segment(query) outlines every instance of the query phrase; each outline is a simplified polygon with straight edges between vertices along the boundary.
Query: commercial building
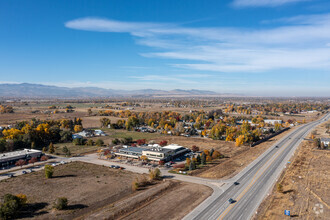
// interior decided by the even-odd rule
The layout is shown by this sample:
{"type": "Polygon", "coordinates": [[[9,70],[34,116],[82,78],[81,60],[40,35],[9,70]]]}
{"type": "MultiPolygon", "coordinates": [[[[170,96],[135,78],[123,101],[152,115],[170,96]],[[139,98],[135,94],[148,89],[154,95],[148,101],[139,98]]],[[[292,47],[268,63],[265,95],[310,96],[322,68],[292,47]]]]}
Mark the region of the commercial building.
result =
{"type": "Polygon", "coordinates": [[[173,144],[163,147],[131,147],[119,149],[119,152],[115,153],[117,156],[121,156],[131,158],[138,159],[142,156],[146,156],[149,160],[158,161],[169,161],[181,156],[189,152],[190,152],[190,150],[181,146],[173,144]]]}
{"type": "Polygon", "coordinates": [[[38,150],[30,149],[23,149],[25,150],[16,151],[5,153],[0,154],[0,167],[10,166],[11,165],[15,164],[15,162],[21,159],[26,160],[28,160],[34,157],[40,158],[42,156],[42,152],[38,150]]]}

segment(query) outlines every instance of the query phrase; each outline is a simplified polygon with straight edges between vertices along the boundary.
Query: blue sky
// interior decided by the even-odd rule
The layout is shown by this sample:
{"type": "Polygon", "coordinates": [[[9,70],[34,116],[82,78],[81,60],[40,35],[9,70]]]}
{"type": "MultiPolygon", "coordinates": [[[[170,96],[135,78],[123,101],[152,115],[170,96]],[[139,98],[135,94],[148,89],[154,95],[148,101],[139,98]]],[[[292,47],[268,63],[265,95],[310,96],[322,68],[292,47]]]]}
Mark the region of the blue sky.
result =
{"type": "Polygon", "coordinates": [[[78,1],[62,0],[52,1],[42,0],[36,1],[2,0],[0,6],[0,83],[17,83],[24,82],[73,87],[84,86],[94,86],[106,88],[131,90],[136,89],[197,89],[210,90],[223,93],[238,93],[248,95],[281,96],[330,96],[330,2],[326,0],[208,0],[140,0],[78,1]]]}

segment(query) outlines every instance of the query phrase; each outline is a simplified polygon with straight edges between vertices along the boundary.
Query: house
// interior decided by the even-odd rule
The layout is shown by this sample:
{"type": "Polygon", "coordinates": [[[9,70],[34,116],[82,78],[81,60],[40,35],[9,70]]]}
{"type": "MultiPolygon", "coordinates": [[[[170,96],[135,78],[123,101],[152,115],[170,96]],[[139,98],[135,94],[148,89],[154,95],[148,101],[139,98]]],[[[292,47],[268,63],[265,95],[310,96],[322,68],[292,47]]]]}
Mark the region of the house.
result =
{"type": "Polygon", "coordinates": [[[330,138],[320,138],[320,143],[324,145],[325,147],[329,147],[330,142],[330,138]]]}
{"type": "Polygon", "coordinates": [[[106,134],[101,130],[95,130],[94,133],[95,136],[106,136],[106,134]]]}
{"type": "Polygon", "coordinates": [[[87,130],[84,130],[76,134],[81,136],[84,137],[92,137],[93,136],[92,132],[87,130]]]}

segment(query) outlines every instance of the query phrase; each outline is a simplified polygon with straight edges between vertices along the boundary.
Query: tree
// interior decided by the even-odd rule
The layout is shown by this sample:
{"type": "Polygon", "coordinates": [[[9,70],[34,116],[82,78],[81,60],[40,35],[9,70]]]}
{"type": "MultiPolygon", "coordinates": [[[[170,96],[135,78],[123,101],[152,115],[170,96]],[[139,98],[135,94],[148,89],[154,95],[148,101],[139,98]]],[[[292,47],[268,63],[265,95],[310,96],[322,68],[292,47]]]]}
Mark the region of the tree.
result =
{"type": "Polygon", "coordinates": [[[19,160],[15,163],[16,166],[20,166],[21,167],[26,164],[26,161],[21,159],[19,160]]]}
{"type": "Polygon", "coordinates": [[[42,157],[41,155],[40,161],[46,161],[50,158],[48,156],[44,155],[42,157]]]}
{"type": "Polygon", "coordinates": [[[209,154],[207,157],[206,155],[206,160],[207,162],[211,162],[212,160],[212,158],[209,154]]]}
{"type": "Polygon", "coordinates": [[[54,149],[53,143],[50,143],[49,147],[48,147],[50,155],[51,153],[52,155],[55,151],[55,147],[54,149]]]}
{"type": "Polygon", "coordinates": [[[90,108],[87,110],[88,116],[91,116],[93,112],[92,111],[90,108]]]}
{"type": "Polygon", "coordinates": [[[65,197],[59,197],[59,199],[58,197],[54,203],[53,207],[58,210],[63,210],[67,208],[68,204],[68,199],[65,197]]]}
{"type": "Polygon", "coordinates": [[[244,142],[244,135],[239,135],[236,139],[235,143],[236,142],[235,144],[237,147],[242,145],[244,142]]]}
{"type": "Polygon", "coordinates": [[[150,180],[159,180],[161,177],[161,173],[159,169],[157,168],[152,170],[150,168],[149,172],[149,176],[150,180]]]}
{"type": "Polygon", "coordinates": [[[277,191],[281,193],[283,193],[283,188],[282,184],[278,183],[277,186],[277,191]]]}
{"type": "Polygon", "coordinates": [[[30,165],[32,163],[34,166],[34,162],[35,163],[39,160],[35,157],[32,157],[29,161],[30,165]]]}
{"type": "Polygon", "coordinates": [[[144,155],[143,154],[140,158],[141,160],[146,161],[148,160],[148,157],[144,155]]]}
{"type": "Polygon", "coordinates": [[[66,147],[68,146],[64,146],[62,149],[62,151],[65,155],[69,155],[68,154],[70,150],[66,147]]]}
{"type": "Polygon", "coordinates": [[[86,144],[89,146],[93,146],[94,145],[94,141],[91,139],[89,139],[86,144]]]}
{"type": "Polygon", "coordinates": [[[213,147],[210,152],[210,156],[212,157],[214,151],[213,147]]]}
{"type": "Polygon", "coordinates": [[[116,139],[112,140],[112,144],[116,145],[120,144],[120,140],[118,138],[114,138],[116,139]]]}
{"type": "Polygon", "coordinates": [[[111,124],[111,120],[107,118],[102,118],[100,119],[101,125],[101,127],[109,127],[107,126],[111,124]]]}
{"type": "Polygon", "coordinates": [[[190,170],[195,170],[196,169],[195,162],[193,161],[191,161],[189,165],[189,170],[192,171],[190,170]]]}
{"type": "Polygon", "coordinates": [[[162,147],[167,145],[169,143],[165,140],[164,140],[159,143],[160,147],[161,145],[162,147]]]}
{"type": "Polygon", "coordinates": [[[75,125],[74,127],[74,131],[77,133],[82,131],[83,129],[82,125],[75,125]]]}
{"type": "Polygon", "coordinates": [[[54,167],[50,165],[45,165],[45,169],[44,167],[45,171],[45,177],[48,178],[52,178],[54,171],[54,167]]]}
{"type": "Polygon", "coordinates": [[[43,147],[42,150],[43,153],[46,153],[47,152],[47,148],[45,147],[43,147]]]}
{"type": "Polygon", "coordinates": [[[3,198],[3,202],[0,205],[0,219],[5,219],[3,220],[10,219],[14,219],[20,209],[23,205],[22,200],[18,197],[14,195],[10,194],[6,194],[3,198]]]}
{"type": "Polygon", "coordinates": [[[139,144],[140,146],[146,144],[146,140],[144,139],[139,139],[136,141],[138,146],[139,144]]]}
{"type": "Polygon", "coordinates": [[[192,151],[194,152],[198,152],[199,151],[199,147],[198,147],[195,145],[192,146],[192,151]]]}
{"type": "Polygon", "coordinates": [[[101,139],[99,139],[95,142],[96,146],[103,146],[104,145],[104,141],[101,139]]]}
{"type": "Polygon", "coordinates": [[[221,156],[220,152],[218,151],[214,151],[212,155],[212,158],[215,159],[222,157],[221,156]]]}
{"type": "Polygon", "coordinates": [[[206,164],[206,155],[203,151],[201,158],[201,164],[204,165],[206,164]]]}
{"type": "Polygon", "coordinates": [[[197,165],[201,164],[201,156],[198,154],[196,158],[196,161],[197,165]]]}

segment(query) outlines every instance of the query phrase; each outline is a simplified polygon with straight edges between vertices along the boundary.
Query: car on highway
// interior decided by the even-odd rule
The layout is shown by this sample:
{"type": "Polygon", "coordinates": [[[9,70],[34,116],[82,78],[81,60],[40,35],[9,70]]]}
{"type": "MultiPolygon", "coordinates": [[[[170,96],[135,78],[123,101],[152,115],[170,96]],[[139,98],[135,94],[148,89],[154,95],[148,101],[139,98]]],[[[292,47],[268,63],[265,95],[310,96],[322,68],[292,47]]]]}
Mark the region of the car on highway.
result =
{"type": "Polygon", "coordinates": [[[234,185],[239,185],[240,183],[236,181],[235,180],[234,185]]]}
{"type": "Polygon", "coordinates": [[[227,201],[231,204],[236,202],[234,199],[230,198],[230,199],[227,201]]]}

